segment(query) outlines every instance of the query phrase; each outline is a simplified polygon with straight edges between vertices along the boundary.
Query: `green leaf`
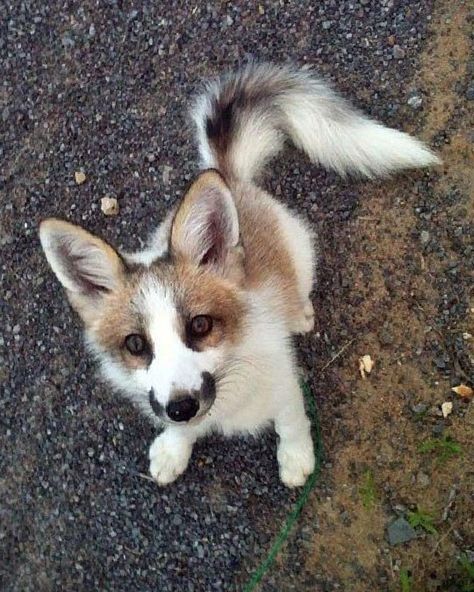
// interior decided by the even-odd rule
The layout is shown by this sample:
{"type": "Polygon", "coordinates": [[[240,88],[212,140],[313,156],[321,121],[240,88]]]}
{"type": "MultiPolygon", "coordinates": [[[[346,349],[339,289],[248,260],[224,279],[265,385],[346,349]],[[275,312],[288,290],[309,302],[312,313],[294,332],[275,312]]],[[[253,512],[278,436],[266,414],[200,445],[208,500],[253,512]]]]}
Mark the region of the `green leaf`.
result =
{"type": "Polygon", "coordinates": [[[411,592],[412,588],[412,578],[409,574],[408,570],[404,569],[400,569],[400,586],[401,592],[411,592]]]}
{"type": "Polygon", "coordinates": [[[466,555],[462,555],[458,560],[461,567],[464,573],[463,579],[463,583],[462,592],[474,592],[474,563],[466,555]]]}
{"type": "Polygon", "coordinates": [[[434,518],[429,514],[424,512],[418,508],[415,512],[409,512],[407,517],[410,525],[414,528],[419,527],[429,533],[433,535],[437,535],[438,533],[437,529],[433,525],[434,518]]]}
{"type": "Polygon", "coordinates": [[[431,438],[425,441],[418,446],[418,451],[424,454],[431,452],[436,451],[438,463],[444,463],[453,456],[462,454],[462,448],[460,444],[447,435],[440,439],[435,439],[431,438]]]}
{"type": "Polygon", "coordinates": [[[363,505],[366,509],[370,509],[374,504],[376,500],[376,489],[373,471],[369,469],[363,474],[363,483],[360,489],[360,493],[362,500],[363,505]]]}

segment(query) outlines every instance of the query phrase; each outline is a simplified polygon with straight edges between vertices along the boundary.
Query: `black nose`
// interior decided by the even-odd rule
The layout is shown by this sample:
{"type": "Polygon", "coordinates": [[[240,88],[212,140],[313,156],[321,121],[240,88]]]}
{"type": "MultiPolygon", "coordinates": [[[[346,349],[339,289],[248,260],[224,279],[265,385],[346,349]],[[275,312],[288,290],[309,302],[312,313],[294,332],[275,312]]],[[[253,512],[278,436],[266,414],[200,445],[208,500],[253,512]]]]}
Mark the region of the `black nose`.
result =
{"type": "Polygon", "coordinates": [[[180,422],[189,420],[196,415],[199,409],[199,402],[194,398],[188,396],[183,398],[171,401],[167,404],[166,409],[167,414],[173,421],[180,422]]]}

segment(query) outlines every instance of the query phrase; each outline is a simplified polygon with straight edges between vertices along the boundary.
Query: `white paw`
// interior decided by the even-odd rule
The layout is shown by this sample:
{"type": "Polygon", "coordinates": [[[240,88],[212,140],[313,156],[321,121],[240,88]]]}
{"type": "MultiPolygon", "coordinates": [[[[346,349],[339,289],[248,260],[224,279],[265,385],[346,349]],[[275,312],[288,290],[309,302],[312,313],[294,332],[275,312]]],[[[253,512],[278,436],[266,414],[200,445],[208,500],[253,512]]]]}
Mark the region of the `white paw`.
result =
{"type": "Polygon", "coordinates": [[[165,432],[156,438],[151,446],[149,451],[150,467],[150,474],[159,485],[166,485],[172,482],[186,470],[191,454],[192,448],[187,443],[168,438],[165,432]]]}
{"type": "Polygon", "coordinates": [[[307,333],[313,330],[314,326],[314,309],[312,303],[308,301],[304,306],[301,317],[295,322],[294,331],[295,333],[302,334],[307,333]]]}
{"type": "Polygon", "coordinates": [[[278,447],[277,456],[280,469],[280,479],[287,487],[298,487],[304,485],[309,475],[313,472],[315,465],[315,461],[313,443],[310,436],[296,441],[281,441],[278,447]]]}

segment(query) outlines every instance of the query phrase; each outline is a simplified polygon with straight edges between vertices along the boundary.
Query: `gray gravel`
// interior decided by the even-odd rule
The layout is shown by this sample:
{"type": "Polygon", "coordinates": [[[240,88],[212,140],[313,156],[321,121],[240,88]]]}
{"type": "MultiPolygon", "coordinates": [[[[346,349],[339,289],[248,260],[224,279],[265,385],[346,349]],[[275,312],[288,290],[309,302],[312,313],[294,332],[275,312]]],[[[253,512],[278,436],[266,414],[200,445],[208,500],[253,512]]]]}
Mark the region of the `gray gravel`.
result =
{"type": "MultiPolygon", "coordinates": [[[[147,472],[146,452],[154,431],[129,405],[113,396],[94,376],[94,367],[83,351],[80,329],[40,252],[37,237],[38,221],[52,214],[80,223],[127,249],[139,247],[194,174],[196,157],[186,118],[188,99],[201,80],[250,57],[312,64],[335,81],[344,94],[374,116],[396,126],[407,120],[398,113],[409,100],[418,111],[424,108],[406,86],[424,43],[432,2],[384,1],[337,2],[333,1],[212,3],[103,1],[77,3],[4,0],[0,25],[0,152],[1,336],[1,483],[0,579],[2,590],[114,590],[205,591],[238,589],[264,556],[296,496],[278,483],[274,436],[254,442],[210,440],[197,446],[188,472],[175,484],[162,491],[139,474],[147,472]],[[100,211],[101,197],[117,197],[121,214],[107,219],[100,211]],[[76,170],[84,170],[87,181],[78,187],[73,178],[76,170]]],[[[335,231],[352,217],[359,198],[358,187],[308,165],[303,158],[291,153],[287,162],[275,166],[277,176],[266,185],[284,199],[299,195],[298,209],[316,221],[321,210],[335,231]]],[[[307,515],[287,547],[287,565],[266,579],[263,590],[333,590],[338,583],[325,574],[308,573],[304,560],[315,525],[307,515]]],[[[301,340],[301,360],[311,379],[321,407],[326,386],[317,383],[313,370],[320,352],[311,340],[301,340]]],[[[330,469],[325,469],[317,497],[330,492],[330,469]]],[[[426,250],[439,248],[424,231],[421,240],[426,250]]]]}

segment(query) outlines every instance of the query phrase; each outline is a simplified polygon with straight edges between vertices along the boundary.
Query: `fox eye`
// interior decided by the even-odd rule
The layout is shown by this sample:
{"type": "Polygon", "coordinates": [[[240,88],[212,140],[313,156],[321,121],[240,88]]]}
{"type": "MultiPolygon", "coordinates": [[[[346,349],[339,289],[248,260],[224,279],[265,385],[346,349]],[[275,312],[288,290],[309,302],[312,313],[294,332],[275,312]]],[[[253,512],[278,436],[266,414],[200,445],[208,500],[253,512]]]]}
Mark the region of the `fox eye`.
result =
{"type": "Polygon", "coordinates": [[[138,334],[129,334],[125,339],[124,343],[129,353],[135,356],[141,356],[148,353],[149,349],[148,344],[146,340],[142,335],[138,334]]]}
{"type": "Polygon", "coordinates": [[[213,320],[211,316],[205,315],[198,315],[191,320],[190,327],[190,332],[192,337],[197,338],[203,338],[211,332],[213,325],[213,320]]]}

